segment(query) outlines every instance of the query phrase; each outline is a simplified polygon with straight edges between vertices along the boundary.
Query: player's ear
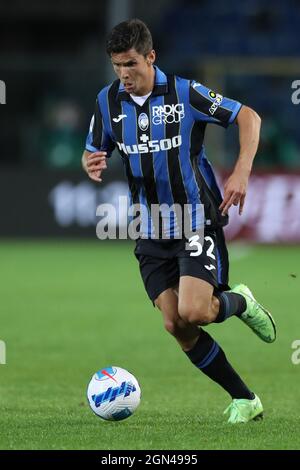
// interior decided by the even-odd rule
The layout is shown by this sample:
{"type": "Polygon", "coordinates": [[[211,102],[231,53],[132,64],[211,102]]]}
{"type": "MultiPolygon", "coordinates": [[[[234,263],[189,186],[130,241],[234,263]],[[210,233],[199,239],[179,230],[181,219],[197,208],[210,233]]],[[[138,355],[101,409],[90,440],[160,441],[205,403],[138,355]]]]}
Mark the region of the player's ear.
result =
{"type": "Polygon", "coordinates": [[[153,65],[154,61],[155,63],[156,54],[154,50],[151,50],[147,55],[147,61],[148,65],[153,65]]]}

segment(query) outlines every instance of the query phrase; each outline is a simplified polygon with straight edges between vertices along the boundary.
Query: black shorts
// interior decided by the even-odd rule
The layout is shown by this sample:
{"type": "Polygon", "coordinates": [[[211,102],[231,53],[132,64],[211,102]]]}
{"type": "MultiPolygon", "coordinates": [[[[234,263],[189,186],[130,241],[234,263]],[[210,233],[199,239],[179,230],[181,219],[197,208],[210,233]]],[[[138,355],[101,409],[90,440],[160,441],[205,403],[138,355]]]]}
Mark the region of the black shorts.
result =
{"type": "Polygon", "coordinates": [[[213,286],[216,290],[228,290],[228,270],[229,266],[228,255],[222,228],[215,231],[205,231],[204,246],[194,244],[194,251],[186,250],[186,240],[161,240],[141,239],[137,240],[135,251],[135,256],[138,258],[141,275],[148,295],[152,302],[165,290],[177,286],[181,276],[191,276],[204,280],[213,286]],[[192,253],[196,254],[191,256],[192,253]]]}

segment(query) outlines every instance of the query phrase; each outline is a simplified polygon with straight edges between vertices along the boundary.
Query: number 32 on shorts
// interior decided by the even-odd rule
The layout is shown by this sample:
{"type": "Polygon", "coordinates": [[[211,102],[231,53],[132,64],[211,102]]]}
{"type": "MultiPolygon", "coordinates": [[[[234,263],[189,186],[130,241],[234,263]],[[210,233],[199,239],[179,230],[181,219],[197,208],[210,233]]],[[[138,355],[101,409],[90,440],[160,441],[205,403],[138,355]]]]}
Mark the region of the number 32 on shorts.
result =
{"type": "MultiPolygon", "coordinates": [[[[191,251],[190,256],[200,256],[203,252],[203,245],[200,243],[199,239],[200,239],[199,235],[193,235],[189,240],[189,245],[191,248],[195,248],[198,250],[194,251],[196,250],[191,251]]],[[[205,236],[204,239],[208,244],[208,246],[206,250],[206,256],[214,260],[215,262],[216,258],[213,252],[214,250],[215,244],[213,239],[209,236],[205,236]]],[[[214,265],[210,264],[211,265],[205,265],[205,269],[211,270],[216,269],[214,265]]]]}

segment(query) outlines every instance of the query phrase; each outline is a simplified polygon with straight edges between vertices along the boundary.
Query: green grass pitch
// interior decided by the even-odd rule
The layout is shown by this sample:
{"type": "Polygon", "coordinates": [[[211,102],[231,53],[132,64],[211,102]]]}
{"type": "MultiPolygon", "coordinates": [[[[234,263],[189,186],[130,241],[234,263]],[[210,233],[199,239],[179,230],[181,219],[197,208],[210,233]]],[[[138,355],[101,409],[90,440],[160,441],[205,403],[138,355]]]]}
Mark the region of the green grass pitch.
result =
{"type": "Polygon", "coordinates": [[[77,242],[0,242],[0,249],[0,339],[6,342],[7,364],[0,366],[0,449],[274,449],[296,449],[300,447],[299,421],[300,415],[300,366],[292,363],[292,342],[300,337],[299,302],[300,282],[300,247],[269,247],[231,248],[231,283],[242,281],[249,285],[259,300],[272,311],[277,323],[279,339],[271,346],[262,342],[236,317],[224,323],[207,327],[224,349],[232,363],[252,389],[261,397],[265,410],[265,420],[237,426],[227,425],[223,412],[231,399],[224,391],[194,368],[171,337],[163,329],[160,314],[147,299],[139,276],[138,265],[132,253],[133,244],[82,240],[77,242]],[[142,398],[140,406],[133,416],[122,422],[105,422],[96,417],[88,407],[85,395],[87,384],[93,372],[106,365],[117,365],[133,372],[141,384],[142,398]]]}

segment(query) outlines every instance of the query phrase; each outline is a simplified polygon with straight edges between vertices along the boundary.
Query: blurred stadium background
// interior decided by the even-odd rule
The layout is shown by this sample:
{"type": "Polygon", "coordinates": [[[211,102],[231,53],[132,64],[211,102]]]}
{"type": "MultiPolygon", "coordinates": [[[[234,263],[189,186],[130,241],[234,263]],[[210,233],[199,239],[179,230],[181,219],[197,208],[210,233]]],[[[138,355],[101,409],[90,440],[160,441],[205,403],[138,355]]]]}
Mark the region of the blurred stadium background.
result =
{"type": "MultiPolygon", "coordinates": [[[[287,448],[300,447],[296,422],[299,417],[298,369],[291,361],[291,342],[300,336],[298,315],[300,218],[300,105],[292,102],[292,83],[300,77],[300,0],[209,1],[153,0],[149,3],[136,0],[66,0],[62,2],[46,0],[0,2],[0,79],[6,83],[6,105],[0,105],[0,296],[1,300],[0,337],[7,344],[7,366],[0,365],[0,388],[3,406],[0,420],[7,431],[0,436],[0,448],[287,448]],[[231,245],[233,281],[243,279],[274,311],[281,332],[277,343],[267,349],[234,321],[214,331],[241,371],[266,398],[270,420],[257,431],[239,430],[240,436],[221,425],[224,394],[195,373],[162,330],[160,319],[146,299],[132,252],[132,244],[96,240],[96,207],[103,202],[112,202],[128,192],[119,157],[114,154],[100,186],[88,180],[81,170],[80,161],[96,95],[105,84],[114,79],[109,61],[105,54],[105,36],[113,25],[130,17],[139,17],[147,23],[153,34],[158,64],[164,71],[199,80],[213,89],[253,107],[262,117],[262,137],[242,219],[232,209],[230,226],[226,229],[228,241],[244,242],[231,245]],[[144,399],[140,416],[122,425],[132,430],[125,437],[105,425],[105,436],[84,403],[84,386],[96,368],[112,363],[132,370],[141,381],[144,399]],[[179,391],[182,376],[186,378],[184,419],[179,391]],[[173,431],[182,419],[189,431],[183,436],[173,431]],[[205,429],[205,438],[198,436],[198,416],[205,429]],[[197,386],[205,400],[196,401],[195,392],[197,386]],[[169,389],[170,379],[174,381],[177,392],[169,389]],[[22,393],[15,402],[21,378],[22,393]]],[[[208,157],[214,163],[220,181],[229,173],[237,155],[238,132],[234,126],[227,131],[211,126],[206,139],[208,157]]]]}

